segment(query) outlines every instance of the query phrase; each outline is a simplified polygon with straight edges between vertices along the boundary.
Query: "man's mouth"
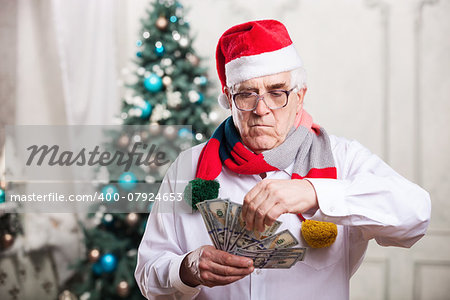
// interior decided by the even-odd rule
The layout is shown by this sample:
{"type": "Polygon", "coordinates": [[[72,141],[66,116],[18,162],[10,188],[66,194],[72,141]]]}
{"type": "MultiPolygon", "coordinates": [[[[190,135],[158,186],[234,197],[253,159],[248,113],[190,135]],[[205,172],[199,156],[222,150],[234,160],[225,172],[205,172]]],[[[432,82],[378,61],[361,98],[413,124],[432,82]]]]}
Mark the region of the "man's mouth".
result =
{"type": "Polygon", "coordinates": [[[273,126],[265,124],[256,124],[254,125],[249,126],[251,127],[273,127],[273,126]]]}

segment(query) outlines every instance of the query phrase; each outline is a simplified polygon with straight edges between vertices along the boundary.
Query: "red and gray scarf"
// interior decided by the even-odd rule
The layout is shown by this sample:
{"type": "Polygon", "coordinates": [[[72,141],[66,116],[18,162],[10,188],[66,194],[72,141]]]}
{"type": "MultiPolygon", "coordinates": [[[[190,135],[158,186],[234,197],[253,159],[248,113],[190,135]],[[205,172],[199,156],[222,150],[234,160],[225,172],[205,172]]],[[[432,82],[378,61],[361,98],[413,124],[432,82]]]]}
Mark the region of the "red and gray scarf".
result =
{"type": "MultiPolygon", "coordinates": [[[[288,133],[284,142],[275,148],[256,154],[245,147],[241,140],[238,132],[233,123],[232,117],[227,118],[215,131],[211,138],[203,148],[199,158],[196,174],[196,180],[192,181],[191,185],[198,185],[187,192],[192,193],[192,204],[217,197],[219,184],[210,188],[203,184],[207,182],[216,183],[214,179],[219,175],[224,165],[232,171],[241,174],[260,174],[265,172],[283,170],[294,162],[291,179],[316,178],[328,178],[333,179],[337,178],[335,165],[328,136],[324,129],[313,123],[312,117],[303,109],[297,116],[293,126],[288,133]],[[199,200],[198,192],[203,193],[209,189],[213,190],[213,194],[201,195],[199,200]],[[215,190],[217,187],[217,195],[215,190]]],[[[309,225],[316,226],[326,222],[318,222],[309,225]]],[[[302,234],[308,242],[304,230],[302,225],[302,234]]],[[[311,228],[313,232],[324,228],[311,228]]],[[[299,217],[303,222],[305,219],[299,213],[299,217]]],[[[334,241],[336,234],[330,238],[334,241]]],[[[315,246],[320,247],[320,243],[316,243],[315,246]]],[[[314,241],[309,245],[314,246],[314,241]]]]}
{"type": "Polygon", "coordinates": [[[306,111],[302,110],[297,117],[294,126],[288,133],[284,142],[276,148],[256,154],[244,146],[234,125],[232,117],[227,118],[216,130],[201,152],[195,177],[207,180],[213,180],[220,174],[223,164],[232,171],[241,174],[259,174],[270,171],[284,170],[294,161],[292,179],[315,178],[331,178],[336,179],[336,170],[331,150],[329,138],[324,129],[313,123],[312,118],[306,111]]]}

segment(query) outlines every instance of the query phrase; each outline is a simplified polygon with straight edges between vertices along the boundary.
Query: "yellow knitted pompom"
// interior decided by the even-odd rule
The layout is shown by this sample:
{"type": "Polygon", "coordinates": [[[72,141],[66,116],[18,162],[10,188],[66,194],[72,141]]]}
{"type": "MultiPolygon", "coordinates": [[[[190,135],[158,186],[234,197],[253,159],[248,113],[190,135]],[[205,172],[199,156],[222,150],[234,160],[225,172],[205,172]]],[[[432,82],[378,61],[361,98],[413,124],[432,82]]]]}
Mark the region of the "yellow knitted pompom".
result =
{"type": "Polygon", "coordinates": [[[324,222],[312,220],[304,220],[302,224],[301,230],[303,237],[310,247],[315,248],[322,248],[327,247],[333,244],[336,239],[337,235],[337,228],[336,224],[329,222],[324,222]]]}

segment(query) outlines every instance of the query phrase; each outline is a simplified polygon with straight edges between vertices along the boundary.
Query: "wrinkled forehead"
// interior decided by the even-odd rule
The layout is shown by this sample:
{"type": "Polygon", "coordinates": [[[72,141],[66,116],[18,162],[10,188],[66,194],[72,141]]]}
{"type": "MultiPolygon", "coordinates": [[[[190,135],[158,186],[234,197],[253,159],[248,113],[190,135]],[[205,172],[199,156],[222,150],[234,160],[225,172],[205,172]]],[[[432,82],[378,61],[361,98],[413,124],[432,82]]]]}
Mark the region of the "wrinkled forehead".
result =
{"type": "Polygon", "coordinates": [[[267,90],[276,89],[287,89],[290,85],[291,77],[290,72],[284,72],[275,74],[263,76],[250,79],[237,84],[234,86],[234,90],[258,90],[263,89],[267,90]]]}

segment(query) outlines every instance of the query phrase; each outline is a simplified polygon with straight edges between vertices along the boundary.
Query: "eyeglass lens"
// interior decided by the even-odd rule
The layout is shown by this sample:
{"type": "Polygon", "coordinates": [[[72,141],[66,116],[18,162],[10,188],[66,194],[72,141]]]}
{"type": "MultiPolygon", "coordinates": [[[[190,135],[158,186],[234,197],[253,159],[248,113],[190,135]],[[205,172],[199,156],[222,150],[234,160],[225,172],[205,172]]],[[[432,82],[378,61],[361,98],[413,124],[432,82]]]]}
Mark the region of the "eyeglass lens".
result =
{"type": "Polygon", "coordinates": [[[275,90],[277,91],[271,91],[264,94],[260,96],[254,93],[240,93],[235,95],[235,103],[239,109],[251,110],[256,108],[257,104],[258,98],[263,98],[267,106],[271,109],[280,108],[286,105],[288,99],[288,95],[285,91],[281,91],[275,90]]]}

